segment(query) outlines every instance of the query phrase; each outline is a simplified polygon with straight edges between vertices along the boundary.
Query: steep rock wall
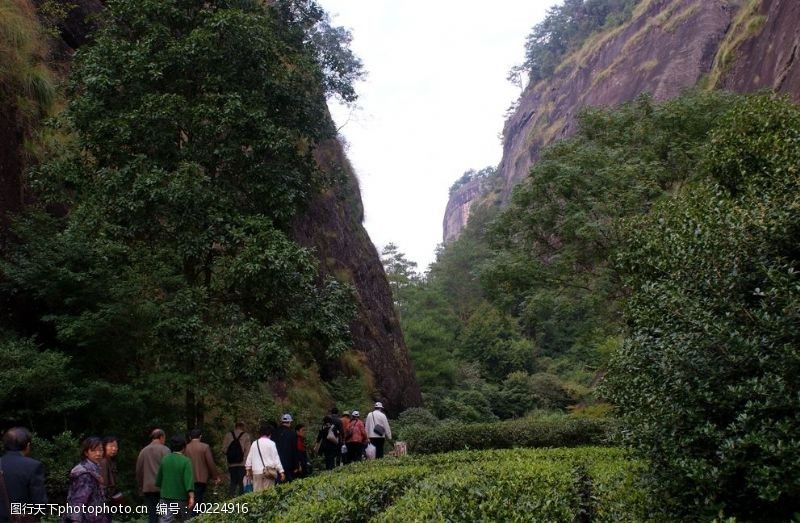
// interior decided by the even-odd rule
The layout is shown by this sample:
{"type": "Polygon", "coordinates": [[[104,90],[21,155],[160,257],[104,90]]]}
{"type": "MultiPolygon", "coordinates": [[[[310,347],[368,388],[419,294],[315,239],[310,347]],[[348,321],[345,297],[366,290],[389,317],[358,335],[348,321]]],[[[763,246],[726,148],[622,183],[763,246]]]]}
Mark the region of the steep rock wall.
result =
{"type": "Polygon", "coordinates": [[[518,108],[505,124],[503,158],[497,170],[504,181],[503,201],[507,201],[513,186],[526,177],[531,166],[538,158],[543,147],[574,132],[576,114],[584,106],[611,106],[631,100],[648,91],[657,101],[675,97],[683,90],[696,84],[700,78],[711,70],[717,49],[732,20],[732,7],[724,0],[645,0],[636,11],[631,21],[620,27],[586,43],[582,49],[569,57],[557,70],[553,78],[529,87],[523,95],[518,108]]]}
{"type": "Polygon", "coordinates": [[[466,227],[467,221],[470,214],[471,205],[483,194],[485,184],[484,180],[480,178],[476,178],[471,180],[455,190],[450,195],[444,217],[443,224],[443,242],[447,243],[457,238],[459,233],[466,227]]]}
{"type": "Polygon", "coordinates": [[[357,305],[357,316],[351,324],[354,347],[365,355],[367,364],[374,377],[375,386],[390,415],[395,415],[406,408],[422,405],[422,398],[394,308],[390,288],[379,255],[362,224],[363,208],[357,180],[339,142],[330,140],[317,149],[316,157],[320,166],[329,171],[338,171],[344,176],[344,184],[331,188],[317,196],[310,204],[306,213],[295,220],[294,238],[304,246],[313,248],[320,262],[321,272],[351,284],[356,291],[357,305]]]}
{"type": "Polygon", "coordinates": [[[734,55],[733,63],[729,70],[723,74],[719,87],[737,92],[751,92],[767,89],[788,94],[796,103],[800,103],[800,15],[800,3],[796,0],[762,0],[757,14],[763,18],[752,21],[759,25],[760,29],[746,39],[733,51],[734,55]]]}
{"type": "MultiPolygon", "coordinates": [[[[567,57],[552,78],[527,88],[519,100],[518,108],[507,121],[504,130],[504,150],[498,173],[503,182],[502,201],[507,202],[514,186],[526,177],[543,147],[574,132],[576,113],[584,106],[609,106],[632,100],[641,93],[649,92],[658,100],[668,99],[697,84],[709,73],[711,87],[746,93],[767,89],[786,94],[800,104],[800,3],[796,0],[761,0],[756,4],[739,0],[643,0],[630,21],[619,28],[591,38],[580,50],[567,57]]],[[[454,195],[459,205],[448,205],[444,220],[448,238],[456,238],[466,222],[465,216],[451,217],[458,209],[469,209],[470,205],[462,195],[454,195]]]]}

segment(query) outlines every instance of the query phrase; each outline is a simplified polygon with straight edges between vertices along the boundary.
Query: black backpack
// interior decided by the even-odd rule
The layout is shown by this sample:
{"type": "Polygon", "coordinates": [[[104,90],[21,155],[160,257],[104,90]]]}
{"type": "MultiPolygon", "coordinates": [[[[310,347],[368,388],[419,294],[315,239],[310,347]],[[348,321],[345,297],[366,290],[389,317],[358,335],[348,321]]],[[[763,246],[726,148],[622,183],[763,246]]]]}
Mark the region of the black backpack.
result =
{"type": "Polygon", "coordinates": [[[233,440],[226,450],[226,457],[229,464],[234,464],[242,462],[244,458],[244,454],[243,449],[239,440],[244,433],[245,432],[241,432],[237,438],[232,430],[233,440]]]}

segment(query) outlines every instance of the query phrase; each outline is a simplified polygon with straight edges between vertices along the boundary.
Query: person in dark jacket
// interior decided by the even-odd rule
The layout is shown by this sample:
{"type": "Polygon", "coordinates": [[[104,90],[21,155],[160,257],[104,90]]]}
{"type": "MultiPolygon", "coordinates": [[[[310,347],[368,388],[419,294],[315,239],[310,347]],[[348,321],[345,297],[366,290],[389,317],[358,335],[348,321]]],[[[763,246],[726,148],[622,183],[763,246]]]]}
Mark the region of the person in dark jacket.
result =
{"type": "MultiPolygon", "coordinates": [[[[116,457],[118,453],[119,449],[118,439],[114,435],[110,435],[103,438],[104,457],[99,464],[102,478],[106,493],[106,501],[108,506],[114,506],[122,504],[123,500],[123,495],[119,490],[117,484],[118,471],[116,457]]],[[[108,514],[107,519],[108,523],[112,522],[112,514],[108,514]]]]}
{"type": "Polygon", "coordinates": [[[4,455],[0,459],[0,469],[2,469],[3,481],[0,485],[0,522],[6,523],[11,519],[7,509],[13,503],[19,503],[29,505],[48,504],[44,481],[45,477],[43,463],[29,457],[32,444],[32,435],[25,427],[14,427],[7,430],[3,436],[4,455]]]}
{"type": "Polygon", "coordinates": [[[280,426],[275,429],[272,436],[272,439],[276,445],[279,457],[285,473],[285,482],[290,482],[295,478],[295,474],[300,471],[299,459],[297,449],[297,434],[295,430],[290,427],[293,421],[292,415],[287,413],[282,416],[280,426]]]}
{"type": "Polygon", "coordinates": [[[323,417],[323,424],[317,436],[316,441],[319,450],[325,457],[326,470],[333,470],[336,466],[336,460],[341,454],[340,450],[343,435],[332,418],[334,416],[338,421],[338,413],[323,417]],[[336,442],[327,438],[330,433],[336,438],[336,442]]]}
{"type": "Polygon", "coordinates": [[[67,505],[71,507],[84,507],[79,511],[68,512],[62,519],[62,523],[78,522],[83,523],[106,523],[107,515],[104,509],[106,505],[106,494],[101,475],[100,463],[104,455],[103,443],[101,438],[93,436],[85,439],[81,445],[81,461],[69,472],[70,484],[67,497],[67,505]]]}
{"type": "MultiPolygon", "coordinates": [[[[336,427],[340,436],[339,447],[345,444],[344,436],[345,432],[345,428],[343,424],[342,417],[339,412],[338,408],[334,406],[330,411],[330,417],[331,421],[336,427]]],[[[335,457],[335,465],[344,465],[341,452],[338,452],[335,457]]]]}

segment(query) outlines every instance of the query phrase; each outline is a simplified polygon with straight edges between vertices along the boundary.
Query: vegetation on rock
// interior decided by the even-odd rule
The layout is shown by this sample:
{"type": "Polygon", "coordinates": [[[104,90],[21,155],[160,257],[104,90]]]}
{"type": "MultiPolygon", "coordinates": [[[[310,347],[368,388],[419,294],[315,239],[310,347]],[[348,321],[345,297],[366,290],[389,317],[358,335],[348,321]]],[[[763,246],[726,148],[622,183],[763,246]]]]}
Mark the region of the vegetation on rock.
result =
{"type": "Polygon", "coordinates": [[[69,105],[56,125],[72,133],[72,142],[30,173],[27,180],[39,199],[14,224],[15,241],[3,252],[1,297],[4,313],[0,352],[14,367],[4,374],[0,403],[4,420],[22,422],[45,434],[72,427],[76,432],[101,430],[135,438],[149,427],[203,426],[206,412],[241,404],[245,396],[269,397],[266,380],[286,377],[300,360],[311,369],[341,355],[349,346],[349,326],[354,309],[348,285],[319,277],[313,254],[290,239],[291,220],[315,194],[335,181],[317,169],[313,155],[316,144],[335,133],[325,105],[326,89],[348,97],[347,74],[326,87],[327,77],[300,26],[285,23],[274,9],[254,1],[207,2],[188,0],[119,0],[108,3],[105,19],[91,46],[79,50],[69,90],[69,105]]]}

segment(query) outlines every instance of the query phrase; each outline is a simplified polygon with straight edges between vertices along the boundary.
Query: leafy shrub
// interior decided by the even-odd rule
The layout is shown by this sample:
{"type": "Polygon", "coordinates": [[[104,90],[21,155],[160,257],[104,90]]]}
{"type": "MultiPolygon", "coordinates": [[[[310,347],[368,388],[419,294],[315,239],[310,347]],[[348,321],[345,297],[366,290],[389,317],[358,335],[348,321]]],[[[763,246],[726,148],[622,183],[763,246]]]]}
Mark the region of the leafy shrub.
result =
{"type": "Polygon", "coordinates": [[[614,359],[606,378],[608,394],[623,418],[629,443],[653,463],[653,478],[678,516],[699,515],[785,520],[800,509],[800,385],[797,378],[800,367],[800,281],[800,108],[766,95],[740,98],[712,133],[694,183],[655,208],[648,216],[626,223],[627,245],[619,257],[633,294],[626,311],[632,334],[614,359]]]}
{"type": "Polygon", "coordinates": [[[51,503],[65,502],[69,483],[69,472],[78,461],[80,444],[78,437],[67,431],[48,439],[34,437],[32,445],[32,457],[43,462],[46,474],[45,484],[51,503]]]}
{"type": "Polygon", "coordinates": [[[412,425],[435,426],[441,422],[435,415],[425,408],[414,408],[410,408],[404,411],[399,415],[398,420],[401,424],[412,425]]]}
{"type": "Polygon", "coordinates": [[[451,423],[431,428],[416,427],[404,435],[410,451],[421,454],[443,452],[462,449],[497,449],[521,447],[571,447],[583,445],[602,444],[607,441],[616,426],[615,421],[595,419],[578,419],[564,417],[560,419],[537,420],[525,419],[492,423],[451,423]]]}

